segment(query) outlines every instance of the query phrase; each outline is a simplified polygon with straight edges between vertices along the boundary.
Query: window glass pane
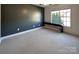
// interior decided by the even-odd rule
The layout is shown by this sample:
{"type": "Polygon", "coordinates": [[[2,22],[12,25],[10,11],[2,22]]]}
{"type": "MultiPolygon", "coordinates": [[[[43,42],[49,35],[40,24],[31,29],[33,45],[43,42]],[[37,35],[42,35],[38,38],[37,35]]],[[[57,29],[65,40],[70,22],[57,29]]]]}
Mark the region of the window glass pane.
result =
{"type": "Polygon", "coordinates": [[[60,16],[64,17],[64,13],[62,12],[61,11],[60,16]]]}
{"type": "Polygon", "coordinates": [[[64,26],[67,26],[66,22],[63,22],[64,26]]]}
{"type": "Polygon", "coordinates": [[[67,13],[62,13],[64,12],[60,13],[61,18],[62,17],[67,16],[67,13]]]}
{"type": "Polygon", "coordinates": [[[53,13],[52,11],[52,15],[55,15],[56,14],[55,10],[53,13]]]}
{"type": "Polygon", "coordinates": [[[62,17],[61,16],[61,21],[65,22],[64,21],[64,18],[62,17]]]}
{"type": "Polygon", "coordinates": [[[61,21],[63,25],[64,19],[65,18],[61,18],[61,21]]]}
{"type": "Polygon", "coordinates": [[[64,16],[67,16],[67,14],[68,13],[64,12],[64,16]]]}
{"type": "Polygon", "coordinates": [[[71,22],[70,21],[70,17],[67,17],[67,21],[71,22]]]}
{"type": "Polygon", "coordinates": [[[64,19],[62,20],[66,21],[66,17],[61,17],[61,19],[64,19]]]}
{"type": "Polygon", "coordinates": [[[56,13],[54,10],[52,13],[56,13]]]}
{"type": "Polygon", "coordinates": [[[70,12],[67,12],[67,16],[70,16],[70,12]]]}
{"type": "Polygon", "coordinates": [[[71,27],[70,26],[70,22],[67,22],[67,26],[71,27]]]}
{"type": "Polygon", "coordinates": [[[52,14],[56,14],[55,15],[60,13],[58,12],[60,11],[53,11],[52,14]]]}
{"type": "Polygon", "coordinates": [[[68,20],[66,19],[68,18],[64,17],[64,21],[68,20]]]}

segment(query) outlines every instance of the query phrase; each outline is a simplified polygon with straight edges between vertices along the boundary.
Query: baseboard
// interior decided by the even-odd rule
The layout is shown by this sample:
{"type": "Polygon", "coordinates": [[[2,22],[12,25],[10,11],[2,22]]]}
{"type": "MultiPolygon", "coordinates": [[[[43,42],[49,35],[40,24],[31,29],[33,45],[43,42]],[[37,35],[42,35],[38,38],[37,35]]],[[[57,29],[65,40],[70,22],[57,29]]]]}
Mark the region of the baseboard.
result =
{"type": "Polygon", "coordinates": [[[37,28],[36,28],[25,31],[14,34],[6,36],[0,38],[0,44],[1,42],[1,41],[7,38],[8,38],[19,35],[30,32],[37,30],[43,27],[39,27],[37,28]]]}
{"type": "Polygon", "coordinates": [[[0,43],[1,45],[1,41],[0,39],[0,43]]]}
{"type": "Polygon", "coordinates": [[[71,33],[65,31],[63,32],[71,35],[74,36],[79,37],[79,35],[71,33]]]}

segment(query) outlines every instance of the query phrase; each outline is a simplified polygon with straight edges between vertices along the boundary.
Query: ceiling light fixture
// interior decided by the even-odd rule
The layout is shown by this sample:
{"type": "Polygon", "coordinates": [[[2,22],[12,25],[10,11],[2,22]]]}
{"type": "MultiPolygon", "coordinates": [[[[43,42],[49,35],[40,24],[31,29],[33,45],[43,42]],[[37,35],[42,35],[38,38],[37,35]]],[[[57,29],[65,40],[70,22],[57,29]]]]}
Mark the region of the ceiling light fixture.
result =
{"type": "Polygon", "coordinates": [[[51,4],[39,4],[41,5],[45,5],[45,6],[49,5],[53,5],[51,4]]]}

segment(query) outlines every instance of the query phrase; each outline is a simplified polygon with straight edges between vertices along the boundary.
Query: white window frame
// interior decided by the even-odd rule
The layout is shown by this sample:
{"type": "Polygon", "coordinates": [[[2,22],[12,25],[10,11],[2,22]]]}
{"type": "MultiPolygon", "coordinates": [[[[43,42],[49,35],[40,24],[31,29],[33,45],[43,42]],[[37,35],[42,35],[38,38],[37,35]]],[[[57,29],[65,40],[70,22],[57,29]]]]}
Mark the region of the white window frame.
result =
{"type": "MultiPolygon", "coordinates": [[[[65,18],[66,18],[66,21],[65,19],[62,25],[66,27],[71,27],[71,14],[71,9],[66,9],[62,10],[54,11],[51,12],[51,24],[52,22],[52,13],[57,12],[59,12],[60,17],[65,18]],[[66,14],[66,16],[61,16],[60,13],[62,14],[61,11],[65,11],[62,13],[67,13],[66,14]],[[68,10],[69,10],[70,15],[68,16],[67,17],[68,10]],[[69,17],[70,19],[70,21],[67,19],[69,17]],[[67,24],[69,21],[70,23],[69,22],[70,25],[67,24]],[[64,23],[66,23],[66,24],[65,26],[64,23]]],[[[64,14],[64,15],[65,15],[65,14],[64,14]]]]}

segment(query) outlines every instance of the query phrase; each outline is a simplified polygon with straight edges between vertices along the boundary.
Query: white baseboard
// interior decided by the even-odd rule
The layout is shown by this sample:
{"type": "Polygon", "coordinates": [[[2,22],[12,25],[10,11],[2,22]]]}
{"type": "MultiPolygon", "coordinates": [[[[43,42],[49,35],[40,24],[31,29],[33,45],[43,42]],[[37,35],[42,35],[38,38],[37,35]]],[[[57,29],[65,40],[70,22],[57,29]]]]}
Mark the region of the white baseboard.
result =
{"type": "Polygon", "coordinates": [[[6,36],[0,38],[0,44],[1,42],[1,41],[7,38],[8,38],[19,35],[30,32],[37,30],[43,27],[38,27],[40,28],[36,28],[25,31],[14,34],[6,36]]]}

